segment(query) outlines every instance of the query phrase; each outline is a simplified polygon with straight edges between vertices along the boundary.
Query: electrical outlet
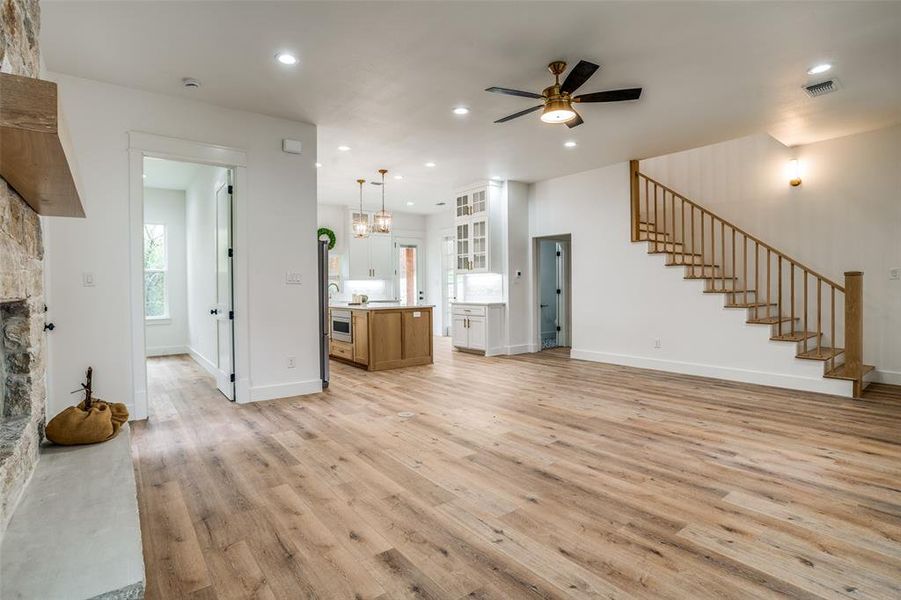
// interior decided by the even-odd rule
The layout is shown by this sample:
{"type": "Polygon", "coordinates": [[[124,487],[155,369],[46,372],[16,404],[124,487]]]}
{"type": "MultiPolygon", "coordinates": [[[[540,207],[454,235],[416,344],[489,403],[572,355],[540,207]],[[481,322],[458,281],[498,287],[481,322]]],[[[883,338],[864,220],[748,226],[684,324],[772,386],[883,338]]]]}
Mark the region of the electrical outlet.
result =
{"type": "Polygon", "coordinates": [[[656,349],[660,349],[662,348],[661,339],[659,338],[655,338],[654,341],[654,348],[656,349]]]}
{"type": "Polygon", "coordinates": [[[901,267],[895,267],[890,269],[889,274],[889,279],[892,280],[901,280],[901,267]]]}
{"type": "Polygon", "coordinates": [[[302,285],[303,281],[302,273],[296,272],[287,272],[285,281],[287,285],[302,285]]]}
{"type": "Polygon", "coordinates": [[[90,272],[82,272],[83,287],[92,287],[95,285],[94,274],[90,272]]]}
{"type": "Polygon", "coordinates": [[[287,368],[292,369],[296,367],[296,358],[293,356],[289,356],[287,359],[287,368]]]}

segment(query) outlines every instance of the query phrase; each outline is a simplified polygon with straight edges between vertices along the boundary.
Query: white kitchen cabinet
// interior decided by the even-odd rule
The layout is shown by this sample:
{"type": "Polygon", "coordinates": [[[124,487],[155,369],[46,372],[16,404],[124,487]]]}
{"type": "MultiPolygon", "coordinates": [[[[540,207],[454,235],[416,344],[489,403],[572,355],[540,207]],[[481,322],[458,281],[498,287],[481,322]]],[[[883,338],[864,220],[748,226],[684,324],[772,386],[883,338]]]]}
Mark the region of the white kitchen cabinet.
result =
{"type": "Polygon", "coordinates": [[[452,342],[455,347],[462,350],[482,352],[487,356],[502,354],[507,354],[507,349],[504,345],[504,339],[505,323],[504,319],[505,305],[501,303],[478,304],[474,303],[452,303],[452,342]]]}
{"type": "Polygon", "coordinates": [[[471,186],[455,195],[456,270],[458,274],[491,272],[498,273],[503,272],[502,224],[504,216],[502,212],[503,200],[503,185],[493,181],[471,186]]]}
{"type": "MultiPolygon", "coordinates": [[[[348,244],[348,280],[372,280],[377,279],[390,280],[394,277],[393,256],[393,237],[389,234],[372,234],[364,238],[353,237],[352,232],[348,244]]],[[[352,220],[358,213],[354,211],[349,214],[352,220]]]]}

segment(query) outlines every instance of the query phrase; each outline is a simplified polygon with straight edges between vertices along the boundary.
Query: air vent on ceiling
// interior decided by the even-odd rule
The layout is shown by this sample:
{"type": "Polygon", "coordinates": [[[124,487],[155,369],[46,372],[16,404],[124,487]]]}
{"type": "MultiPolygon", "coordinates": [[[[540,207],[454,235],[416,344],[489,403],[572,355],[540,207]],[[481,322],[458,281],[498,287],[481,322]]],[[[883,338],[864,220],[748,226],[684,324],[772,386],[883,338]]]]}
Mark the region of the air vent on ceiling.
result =
{"type": "Polygon", "coordinates": [[[835,79],[831,79],[825,81],[805,86],[803,88],[810,98],[817,97],[831,93],[839,89],[839,82],[835,79]]]}

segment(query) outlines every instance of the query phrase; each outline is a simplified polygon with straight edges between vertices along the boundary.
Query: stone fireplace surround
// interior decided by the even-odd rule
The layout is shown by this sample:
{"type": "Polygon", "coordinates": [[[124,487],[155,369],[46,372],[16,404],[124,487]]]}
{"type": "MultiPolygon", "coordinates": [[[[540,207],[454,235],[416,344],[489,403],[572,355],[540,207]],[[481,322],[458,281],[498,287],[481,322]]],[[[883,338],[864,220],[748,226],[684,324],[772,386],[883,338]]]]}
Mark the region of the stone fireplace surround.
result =
{"type": "MultiPolygon", "coordinates": [[[[2,400],[0,404],[0,538],[5,530],[11,515],[35,467],[44,426],[46,405],[43,264],[43,245],[40,218],[5,181],[0,177],[0,384],[2,400]]],[[[40,69],[38,42],[40,9],[37,0],[0,0],[0,71],[23,76],[38,77],[40,69]]]]}

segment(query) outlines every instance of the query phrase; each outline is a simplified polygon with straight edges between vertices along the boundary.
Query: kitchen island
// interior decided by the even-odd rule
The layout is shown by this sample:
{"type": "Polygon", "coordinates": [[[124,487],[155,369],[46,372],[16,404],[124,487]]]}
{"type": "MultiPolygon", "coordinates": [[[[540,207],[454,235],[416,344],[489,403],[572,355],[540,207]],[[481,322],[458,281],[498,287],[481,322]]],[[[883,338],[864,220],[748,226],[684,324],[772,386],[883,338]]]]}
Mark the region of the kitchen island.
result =
{"type": "Polygon", "coordinates": [[[398,303],[374,303],[350,304],[334,303],[329,306],[330,335],[329,346],[330,357],[375,371],[427,364],[433,363],[432,322],[432,305],[406,305],[398,303]]]}

